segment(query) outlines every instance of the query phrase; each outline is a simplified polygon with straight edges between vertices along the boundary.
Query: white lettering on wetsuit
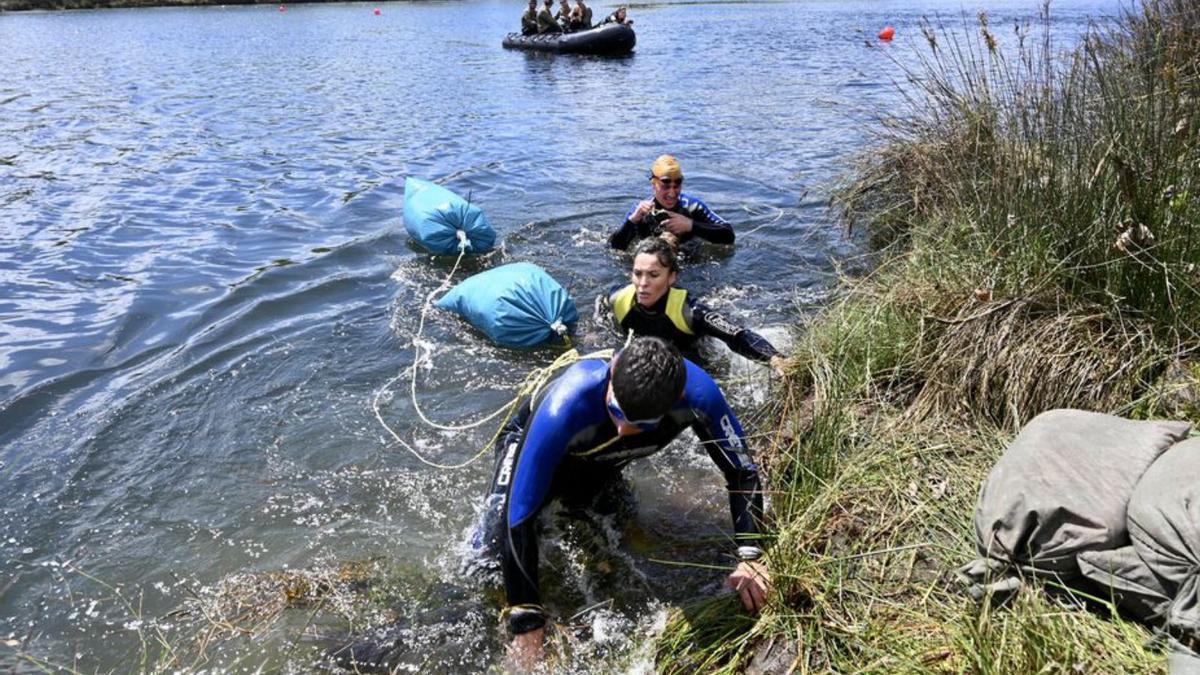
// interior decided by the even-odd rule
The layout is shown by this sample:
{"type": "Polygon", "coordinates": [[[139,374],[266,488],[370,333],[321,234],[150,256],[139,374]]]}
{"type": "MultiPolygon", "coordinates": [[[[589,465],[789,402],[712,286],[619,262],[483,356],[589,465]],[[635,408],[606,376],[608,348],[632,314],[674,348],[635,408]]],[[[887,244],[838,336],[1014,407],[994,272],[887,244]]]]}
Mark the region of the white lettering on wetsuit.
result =
{"type": "Polygon", "coordinates": [[[507,447],[505,455],[500,466],[496,481],[497,486],[508,486],[512,476],[513,464],[518,444],[514,442],[507,447]]]}
{"type": "Polygon", "coordinates": [[[725,435],[730,448],[736,451],[744,449],[744,445],[742,440],[736,432],[729,415],[727,414],[720,419],[720,425],[725,435]]]}
{"type": "Polygon", "coordinates": [[[716,312],[711,312],[704,317],[710,326],[719,331],[731,337],[735,336],[739,333],[741,329],[726,319],[720,314],[716,312]]]}

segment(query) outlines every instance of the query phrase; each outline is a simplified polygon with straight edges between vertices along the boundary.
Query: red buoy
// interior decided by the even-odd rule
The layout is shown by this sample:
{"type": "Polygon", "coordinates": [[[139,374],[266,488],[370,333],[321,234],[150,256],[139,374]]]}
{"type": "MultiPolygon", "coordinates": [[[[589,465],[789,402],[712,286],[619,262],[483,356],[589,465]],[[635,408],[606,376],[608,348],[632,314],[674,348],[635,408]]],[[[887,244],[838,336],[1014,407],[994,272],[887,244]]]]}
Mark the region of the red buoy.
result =
{"type": "Polygon", "coordinates": [[[376,16],[380,16],[381,12],[380,8],[375,8],[372,13],[376,16]]]}
{"type": "Polygon", "coordinates": [[[888,41],[892,40],[895,34],[895,29],[891,26],[885,26],[878,34],[878,38],[881,40],[888,41]]]}

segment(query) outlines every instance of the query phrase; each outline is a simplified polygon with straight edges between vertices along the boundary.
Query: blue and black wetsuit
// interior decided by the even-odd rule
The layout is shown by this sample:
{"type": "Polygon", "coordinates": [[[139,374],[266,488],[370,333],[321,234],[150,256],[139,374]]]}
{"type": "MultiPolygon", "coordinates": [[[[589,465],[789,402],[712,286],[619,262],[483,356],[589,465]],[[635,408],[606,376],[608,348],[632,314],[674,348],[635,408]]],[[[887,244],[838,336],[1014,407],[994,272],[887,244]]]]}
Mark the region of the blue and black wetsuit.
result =
{"type": "Polygon", "coordinates": [[[673,287],[651,307],[644,307],[637,302],[635,285],[616,286],[597,305],[598,313],[610,312],[614,329],[623,334],[632,331],[634,335],[658,337],[673,344],[689,359],[698,360],[698,341],[706,335],[724,342],[734,352],[753,360],[765,363],[780,353],[765,338],[749,329],[736,325],[719,313],[691,297],[685,289],[673,287]]]}
{"type": "Polygon", "coordinates": [[[690,232],[679,237],[681,243],[685,243],[695,237],[717,244],[733,244],[735,240],[734,230],[730,224],[716,214],[700,199],[681,192],[675,207],[668,209],[655,200],[653,209],[639,223],[635,223],[630,219],[637,208],[637,203],[628,211],[621,227],[611,235],[609,241],[611,248],[625,250],[635,241],[660,234],[664,231],[662,224],[669,216],[671,212],[683,214],[693,220],[693,228],[690,232]]]}
{"type": "Polygon", "coordinates": [[[725,476],[734,528],[739,545],[757,547],[763,503],[757,468],[750,460],[742,428],[718,386],[707,373],[690,361],[685,361],[687,377],[684,395],[653,430],[620,437],[608,414],[605,400],[609,381],[609,362],[604,360],[585,360],[571,366],[522,407],[507,423],[497,445],[497,460],[489,499],[503,514],[489,544],[499,548],[508,604],[508,628],[515,635],[544,626],[545,616],[540,606],[536,517],[549,500],[602,487],[630,461],[657,453],[688,427],[694,430],[710,456],[725,476]]]}

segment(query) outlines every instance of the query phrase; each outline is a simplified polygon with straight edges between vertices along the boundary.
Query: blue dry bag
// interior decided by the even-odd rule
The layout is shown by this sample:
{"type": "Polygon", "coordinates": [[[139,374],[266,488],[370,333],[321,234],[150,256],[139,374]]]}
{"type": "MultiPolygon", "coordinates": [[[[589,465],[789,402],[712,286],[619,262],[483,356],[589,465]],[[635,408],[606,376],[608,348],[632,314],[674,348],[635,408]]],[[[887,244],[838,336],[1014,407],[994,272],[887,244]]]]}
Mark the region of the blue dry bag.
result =
{"type": "Polygon", "coordinates": [[[576,307],[566,290],[537,265],[521,262],[506,265],[474,275],[457,285],[437,302],[438,307],[459,313],[498,344],[510,347],[532,347],[564,336],[573,329],[579,317],[576,307]]]}
{"type": "Polygon", "coordinates": [[[484,213],[476,206],[470,204],[448,189],[430,182],[409,177],[405,182],[404,220],[406,229],[411,237],[435,254],[448,255],[458,254],[460,244],[457,233],[461,231],[465,233],[469,253],[484,253],[492,249],[495,243],[496,235],[484,213]]]}

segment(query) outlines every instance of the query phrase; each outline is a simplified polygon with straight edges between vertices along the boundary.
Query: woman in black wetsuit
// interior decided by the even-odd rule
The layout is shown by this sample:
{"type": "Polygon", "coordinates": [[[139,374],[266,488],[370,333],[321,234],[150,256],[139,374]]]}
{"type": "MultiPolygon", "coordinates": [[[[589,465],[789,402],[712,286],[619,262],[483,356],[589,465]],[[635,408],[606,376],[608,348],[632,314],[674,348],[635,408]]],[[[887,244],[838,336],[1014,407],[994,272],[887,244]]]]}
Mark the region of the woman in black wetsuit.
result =
{"type": "Polygon", "coordinates": [[[766,339],[751,330],[736,325],[717,312],[691,297],[686,290],[674,286],[680,269],[674,247],[659,236],[642,240],[635,249],[631,284],[613,289],[607,297],[601,296],[598,303],[600,312],[611,311],[612,324],[619,332],[658,337],[675,344],[687,358],[696,361],[698,356],[698,342],[701,337],[710,336],[724,342],[732,351],[752,360],[769,364],[778,374],[783,375],[784,359],[766,339]]]}

